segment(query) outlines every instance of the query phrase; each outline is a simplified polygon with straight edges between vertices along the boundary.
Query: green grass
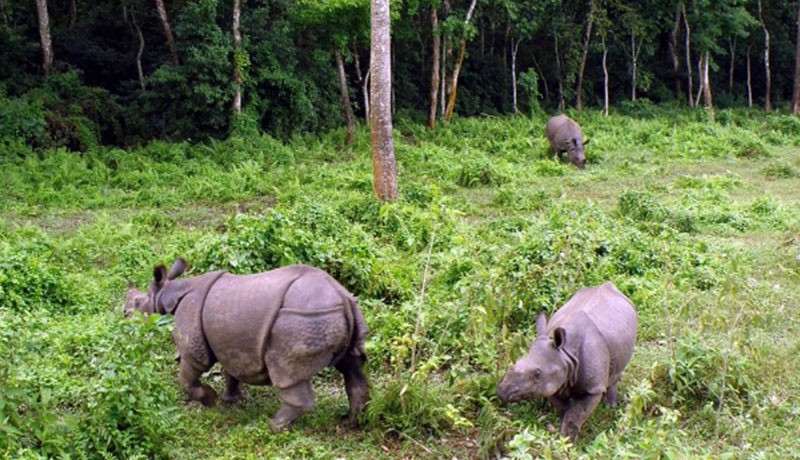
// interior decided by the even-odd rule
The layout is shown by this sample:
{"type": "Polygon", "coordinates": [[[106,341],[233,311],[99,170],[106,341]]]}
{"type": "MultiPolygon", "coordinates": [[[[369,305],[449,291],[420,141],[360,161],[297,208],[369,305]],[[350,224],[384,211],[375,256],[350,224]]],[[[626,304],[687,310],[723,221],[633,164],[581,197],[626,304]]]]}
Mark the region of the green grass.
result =
{"type": "MultiPolygon", "coordinates": [[[[0,456],[31,458],[69,455],[73,458],[474,458],[504,454],[512,458],[786,458],[800,456],[800,407],[793,401],[800,390],[800,321],[796,312],[800,301],[800,125],[795,118],[756,111],[724,110],[714,125],[705,123],[702,113],[649,107],[647,113],[603,115],[589,111],[573,114],[590,139],[585,171],[548,158],[543,117],[464,119],[431,131],[402,119],[394,127],[401,201],[380,206],[373,198],[368,129],[360,128],[354,147],[342,150],[343,132],[297,138],[286,146],[268,137],[239,138],[202,145],[154,143],[134,151],[98,148],[80,155],[59,151],[27,153],[0,146],[0,267],[0,437],[0,456]],[[208,409],[187,404],[177,382],[170,318],[122,319],[126,280],[147,284],[153,265],[186,255],[195,274],[216,268],[244,274],[291,263],[309,263],[326,269],[359,297],[371,332],[367,343],[372,400],[359,430],[348,430],[340,419],[348,407],[338,373],[328,370],[314,380],[319,403],[288,432],[271,434],[267,422],[279,405],[273,388],[248,387],[240,405],[208,409]],[[637,348],[620,387],[622,405],[617,408],[600,407],[589,419],[576,446],[566,446],[551,430],[559,421],[542,400],[501,407],[494,391],[508,363],[523,354],[533,336],[533,320],[540,311],[554,311],[581,287],[611,280],[636,303],[640,323],[637,348]]],[[[207,380],[220,391],[223,378],[216,367],[207,380]]]]}

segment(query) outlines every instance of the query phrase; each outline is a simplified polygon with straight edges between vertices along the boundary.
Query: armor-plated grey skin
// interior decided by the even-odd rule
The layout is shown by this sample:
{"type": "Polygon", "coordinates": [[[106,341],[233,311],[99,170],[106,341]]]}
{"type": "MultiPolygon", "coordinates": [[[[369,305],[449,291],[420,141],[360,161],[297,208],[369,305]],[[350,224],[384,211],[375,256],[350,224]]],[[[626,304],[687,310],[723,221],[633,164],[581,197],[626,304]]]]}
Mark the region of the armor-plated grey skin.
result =
{"type": "Polygon", "coordinates": [[[561,421],[560,434],[575,442],[582,426],[604,395],[606,404],[615,406],[617,402],[617,384],[633,353],[637,331],[637,316],[632,302],[609,281],[599,286],[581,289],[547,321],[545,313],[541,313],[537,319],[537,337],[531,346],[529,353],[510,367],[498,387],[498,395],[503,403],[535,398],[548,398],[556,410],[561,421]]]}
{"type": "Polygon", "coordinates": [[[569,161],[581,169],[585,168],[585,161],[584,146],[589,143],[589,139],[584,142],[580,126],[574,121],[564,115],[558,115],[549,119],[546,126],[546,135],[550,144],[553,155],[560,158],[562,153],[566,152],[568,156],[569,161]]]}
{"type": "Polygon", "coordinates": [[[269,424],[274,431],[285,428],[302,413],[314,407],[314,395],[309,379],[331,364],[343,374],[350,405],[348,420],[352,426],[368,400],[368,385],[362,370],[366,357],[364,343],[368,330],[356,299],[326,272],[310,266],[294,265],[252,275],[233,275],[222,271],[176,280],[186,269],[185,259],[178,258],[168,274],[163,264],[155,267],[153,281],[146,294],[129,285],[124,314],[129,315],[134,311],[175,315],[173,335],[180,357],[180,380],[190,398],[210,407],[216,401],[216,391],[199,381],[200,376],[218,362],[223,366],[226,383],[223,402],[234,403],[241,397],[240,382],[257,385],[274,385],[279,388],[282,405],[269,424]]]}

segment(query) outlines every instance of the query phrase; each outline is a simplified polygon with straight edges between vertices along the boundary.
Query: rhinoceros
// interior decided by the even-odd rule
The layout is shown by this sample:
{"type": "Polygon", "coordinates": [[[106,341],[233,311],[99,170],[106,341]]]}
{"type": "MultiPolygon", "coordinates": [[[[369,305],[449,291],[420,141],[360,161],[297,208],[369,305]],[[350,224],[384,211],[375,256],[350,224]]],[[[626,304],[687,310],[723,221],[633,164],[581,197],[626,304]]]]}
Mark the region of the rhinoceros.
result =
{"type": "Polygon", "coordinates": [[[580,126],[573,120],[562,114],[550,118],[547,123],[546,128],[546,136],[550,144],[551,150],[554,156],[561,157],[562,153],[566,152],[569,160],[571,162],[581,169],[585,168],[585,159],[584,146],[589,143],[589,139],[584,142],[580,126]]]}
{"type": "Polygon", "coordinates": [[[217,396],[213,389],[199,380],[217,361],[223,368],[226,385],[222,401],[234,404],[241,396],[240,382],[257,385],[273,385],[278,388],[282,405],[270,422],[272,430],[281,430],[314,405],[315,399],[310,379],[328,365],[332,365],[343,374],[349,402],[349,422],[353,425],[369,398],[367,381],[362,370],[366,357],[364,343],[368,330],[356,299],[325,271],[307,265],[294,265],[252,275],[234,275],[220,270],[185,279],[175,280],[186,270],[187,262],[179,257],[168,272],[163,264],[154,268],[154,280],[145,294],[129,284],[124,314],[129,315],[134,311],[174,315],[173,338],[179,353],[179,379],[191,399],[212,406],[217,396]]]}
{"type": "Polygon", "coordinates": [[[498,395],[501,401],[506,402],[537,398],[549,398],[561,421],[560,434],[575,442],[583,424],[604,396],[605,403],[614,407],[617,403],[617,386],[621,376],[633,353],[637,331],[637,315],[631,301],[609,281],[599,286],[581,289],[547,321],[545,312],[539,315],[536,322],[537,337],[531,345],[529,353],[511,366],[498,386],[498,395]]]}

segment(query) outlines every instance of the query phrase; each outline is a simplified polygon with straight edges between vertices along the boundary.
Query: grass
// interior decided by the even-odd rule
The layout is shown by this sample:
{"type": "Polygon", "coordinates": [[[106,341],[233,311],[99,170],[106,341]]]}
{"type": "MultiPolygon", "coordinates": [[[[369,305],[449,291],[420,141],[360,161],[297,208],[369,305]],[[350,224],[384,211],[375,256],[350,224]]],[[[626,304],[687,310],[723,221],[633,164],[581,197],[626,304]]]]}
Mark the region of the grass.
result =
{"type": "MultiPolygon", "coordinates": [[[[573,114],[591,140],[586,171],[548,159],[543,117],[463,119],[431,131],[402,119],[394,125],[401,201],[383,206],[373,201],[368,131],[362,126],[352,149],[341,149],[342,132],[297,138],[286,146],[267,137],[239,138],[202,145],[155,143],[131,152],[99,148],[78,156],[64,151],[24,152],[1,149],[0,253],[0,378],[0,456],[31,458],[55,456],[170,458],[477,458],[482,457],[537,458],[786,458],[800,455],[798,390],[800,245],[799,124],[791,117],[757,111],[725,110],[711,126],[696,112],[650,107],[646,113],[615,113],[609,119],[590,111],[573,114]],[[156,263],[187,256],[195,273],[221,268],[242,274],[292,263],[311,263],[329,271],[359,297],[372,333],[367,342],[372,399],[360,430],[348,430],[340,419],[348,407],[338,374],[328,370],[316,379],[317,407],[286,433],[270,434],[267,422],[279,405],[273,388],[249,387],[239,406],[207,409],[186,403],[177,383],[170,318],[127,320],[120,314],[127,279],[146,285],[156,263]],[[541,310],[553,311],[581,287],[610,279],[636,303],[640,324],[636,351],[622,381],[620,408],[601,407],[590,417],[576,446],[566,446],[549,428],[559,426],[554,412],[542,400],[501,407],[493,392],[508,363],[523,354],[533,336],[533,319],[541,310]]],[[[223,380],[217,367],[206,379],[220,391],[223,380]]]]}

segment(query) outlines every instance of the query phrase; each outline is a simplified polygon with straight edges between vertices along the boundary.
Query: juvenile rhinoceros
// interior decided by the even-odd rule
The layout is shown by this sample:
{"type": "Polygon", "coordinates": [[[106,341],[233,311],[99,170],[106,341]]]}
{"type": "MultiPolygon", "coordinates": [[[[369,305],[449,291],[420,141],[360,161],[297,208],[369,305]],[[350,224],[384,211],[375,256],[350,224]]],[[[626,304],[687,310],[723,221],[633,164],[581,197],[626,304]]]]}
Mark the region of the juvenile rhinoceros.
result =
{"type": "Polygon", "coordinates": [[[274,431],[285,428],[302,413],[312,408],[315,401],[310,379],[328,365],[332,365],[343,374],[350,405],[349,420],[352,425],[368,399],[368,385],[361,368],[366,360],[364,343],[368,330],[356,299],[326,272],[309,266],[295,265],[251,275],[233,275],[223,271],[216,271],[190,278],[176,280],[186,269],[185,259],[178,258],[168,273],[164,265],[155,266],[154,279],[146,294],[129,285],[125,310],[126,316],[135,310],[145,313],[174,314],[173,338],[180,354],[179,378],[190,398],[209,406],[216,402],[216,391],[199,381],[200,376],[218,362],[223,366],[226,385],[222,400],[231,404],[241,397],[240,382],[257,385],[274,385],[279,388],[282,405],[269,424],[274,431]]]}
{"type": "Polygon", "coordinates": [[[546,135],[550,144],[552,153],[556,156],[560,158],[565,151],[567,153],[569,161],[581,169],[585,168],[585,161],[584,146],[589,143],[589,139],[584,142],[580,126],[574,121],[564,115],[557,115],[549,119],[546,126],[546,135]]]}
{"type": "Polygon", "coordinates": [[[637,315],[630,300],[616,289],[612,283],[607,282],[599,286],[581,289],[547,321],[545,313],[541,313],[536,321],[537,337],[531,346],[529,353],[510,367],[498,387],[498,395],[503,403],[535,398],[548,398],[557,411],[561,421],[560,434],[575,441],[583,424],[605,394],[605,403],[612,406],[617,404],[617,385],[624,369],[632,356],[637,332],[637,315]]]}

